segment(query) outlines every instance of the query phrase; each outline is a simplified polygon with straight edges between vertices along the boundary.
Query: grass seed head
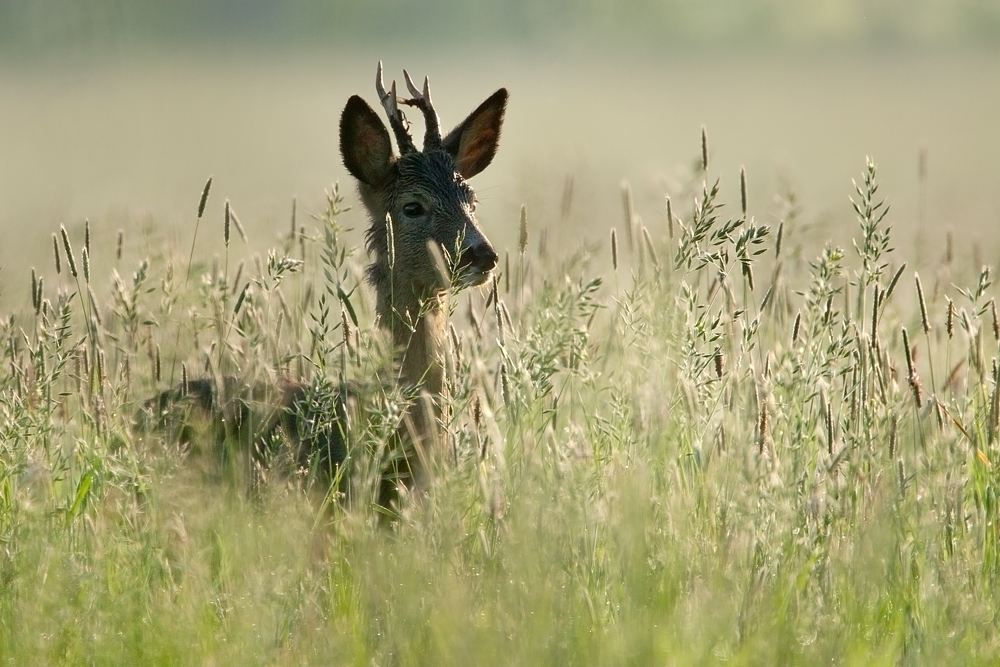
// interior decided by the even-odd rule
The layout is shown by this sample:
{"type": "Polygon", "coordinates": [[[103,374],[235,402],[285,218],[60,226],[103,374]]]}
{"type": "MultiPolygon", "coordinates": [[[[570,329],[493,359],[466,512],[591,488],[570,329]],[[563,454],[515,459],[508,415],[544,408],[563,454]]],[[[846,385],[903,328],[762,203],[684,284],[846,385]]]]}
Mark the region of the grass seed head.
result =
{"type": "Polygon", "coordinates": [[[642,228],[642,234],[647,252],[654,267],[654,268],[659,269],[659,260],[652,240],[649,231],[644,225],[642,228]]]}
{"type": "Polygon", "coordinates": [[[502,399],[505,405],[509,407],[510,403],[510,391],[508,373],[507,367],[505,363],[501,363],[500,368],[501,389],[502,399]]]}
{"type": "Polygon", "coordinates": [[[709,166],[709,149],[707,133],[707,129],[705,125],[702,125],[701,130],[701,155],[702,159],[701,166],[703,171],[707,173],[709,166]]]}
{"type": "Polygon", "coordinates": [[[571,209],[573,194],[574,178],[572,174],[567,174],[564,184],[563,194],[561,204],[561,219],[564,220],[568,219],[571,209]]]}
{"type": "Polygon", "coordinates": [[[510,262],[509,251],[505,249],[504,270],[505,290],[505,294],[510,294],[510,262]]]}
{"type": "MultiPolygon", "coordinates": [[[[438,279],[440,286],[444,289],[450,289],[452,285],[452,276],[449,270],[449,263],[445,258],[445,249],[432,239],[427,241],[427,248],[432,260],[433,267],[438,279]]],[[[494,282],[496,281],[496,274],[493,274],[494,282]]]]}
{"type": "Polygon", "coordinates": [[[747,217],[748,207],[748,189],[746,172],[745,167],[741,167],[740,174],[740,184],[741,196],[742,214],[745,219],[747,217]]]}
{"type": "Polygon", "coordinates": [[[878,340],[878,315],[880,307],[884,298],[883,294],[879,289],[878,283],[873,284],[873,299],[871,325],[871,330],[870,334],[872,342],[878,340]]]}
{"type": "Polygon", "coordinates": [[[122,256],[123,248],[123,235],[124,233],[122,229],[119,229],[117,233],[116,248],[116,260],[120,260],[122,256]]]}
{"type": "Polygon", "coordinates": [[[40,308],[38,294],[38,281],[35,269],[32,266],[31,273],[31,301],[36,314],[37,314],[40,308]]]}
{"type": "Polygon", "coordinates": [[[883,303],[888,301],[892,294],[902,274],[906,267],[905,261],[897,270],[891,279],[887,289],[885,290],[885,294],[883,299],[883,303]]]}
{"type": "Polygon", "coordinates": [[[234,209],[230,206],[230,215],[232,219],[232,222],[245,245],[248,243],[248,238],[244,228],[241,222],[234,209]]]}
{"type": "Polygon", "coordinates": [[[998,314],[995,299],[991,299],[990,303],[992,322],[992,329],[995,340],[1000,342],[1000,319],[998,319],[998,314]]]}
{"type": "Polygon", "coordinates": [[[395,246],[394,227],[391,213],[386,212],[385,222],[387,231],[387,249],[388,257],[387,257],[389,269],[393,271],[395,264],[395,246]]]}
{"type": "Polygon", "coordinates": [[[825,406],[824,417],[827,438],[828,454],[832,455],[833,453],[835,442],[835,435],[833,413],[831,404],[827,401],[825,406]]]}
{"type": "Polygon", "coordinates": [[[889,457],[893,458],[895,455],[897,447],[898,429],[898,416],[894,413],[891,418],[890,425],[889,452],[889,457]]]}
{"type": "MultiPolygon", "coordinates": [[[[245,264],[245,260],[241,260],[238,265],[233,279],[232,286],[232,293],[235,294],[237,289],[239,288],[239,284],[241,279],[245,264]]],[[[307,289],[307,295],[311,295],[307,289]]],[[[311,288],[311,284],[309,287],[311,288]]]]}
{"type": "Polygon", "coordinates": [[[343,343],[347,351],[351,353],[351,326],[345,309],[342,304],[341,308],[342,324],[343,343]]]}
{"type": "Polygon", "coordinates": [[[668,231],[668,237],[673,240],[674,237],[674,220],[672,208],[672,203],[669,195],[665,195],[666,205],[666,211],[668,231]]]}
{"type": "Polygon", "coordinates": [[[99,392],[103,394],[107,384],[106,359],[105,353],[103,349],[99,349],[96,357],[98,386],[99,386],[99,392]]]}
{"type": "Polygon", "coordinates": [[[955,308],[954,302],[951,298],[947,298],[946,325],[946,331],[949,339],[952,339],[954,334],[955,308]]]}
{"type": "Polygon", "coordinates": [[[88,296],[91,308],[91,316],[97,326],[101,326],[103,324],[101,315],[97,303],[96,297],[91,285],[88,283],[87,288],[88,296]]]}
{"type": "Polygon", "coordinates": [[[760,402],[760,406],[758,422],[758,454],[762,456],[766,448],[769,435],[769,414],[766,399],[762,396],[760,402]]]}
{"type": "Polygon", "coordinates": [[[749,288],[751,292],[755,289],[755,284],[753,271],[751,262],[741,262],[741,270],[742,274],[746,280],[749,288]]]}
{"type": "Polygon", "coordinates": [[[204,212],[212,185],[213,178],[211,175],[204,185],[198,205],[197,218],[202,219],[204,212]]]}
{"type": "Polygon", "coordinates": [[[907,381],[910,387],[918,409],[922,406],[921,384],[915,370],[914,364],[915,350],[911,348],[906,328],[902,326],[901,330],[907,367],[907,381]]]}
{"type": "Polygon", "coordinates": [[[923,332],[926,334],[930,332],[931,328],[928,315],[927,308],[921,281],[918,274],[915,272],[915,282],[921,316],[921,321],[923,332]]]}
{"type": "Polygon", "coordinates": [[[520,219],[519,234],[518,249],[521,256],[525,255],[528,239],[527,216],[526,209],[526,205],[522,204],[520,208],[520,219]]]}
{"type": "Polygon", "coordinates": [[[611,228],[611,250],[613,267],[616,272],[618,268],[618,245],[616,232],[615,228],[611,228]]]}
{"type": "Polygon", "coordinates": [[[630,182],[623,180],[621,185],[623,210],[626,232],[626,236],[628,243],[630,252],[633,252],[635,243],[634,232],[635,217],[632,192],[630,182]]]}
{"type": "Polygon", "coordinates": [[[61,274],[61,257],[59,241],[56,234],[52,234],[53,250],[55,266],[56,271],[57,275],[61,274]]]}
{"type": "Polygon", "coordinates": [[[499,343],[502,348],[505,344],[505,329],[499,297],[499,285],[497,276],[494,273],[493,278],[493,302],[497,324],[498,335],[499,343]]]}
{"type": "Polygon", "coordinates": [[[63,245],[66,255],[67,263],[72,277],[77,279],[78,273],[72,248],[67,232],[64,226],[60,226],[60,233],[63,245]]]}

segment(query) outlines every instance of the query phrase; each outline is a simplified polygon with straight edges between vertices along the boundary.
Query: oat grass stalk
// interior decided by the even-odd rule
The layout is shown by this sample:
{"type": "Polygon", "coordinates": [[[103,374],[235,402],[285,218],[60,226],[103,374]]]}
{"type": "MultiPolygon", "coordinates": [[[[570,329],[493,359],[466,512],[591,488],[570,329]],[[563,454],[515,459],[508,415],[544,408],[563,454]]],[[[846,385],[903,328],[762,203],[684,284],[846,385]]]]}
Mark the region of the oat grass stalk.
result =
{"type": "Polygon", "coordinates": [[[674,228],[674,216],[672,208],[672,203],[670,195],[665,196],[668,237],[672,241],[674,238],[675,233],[674,228]]]}
{"type": "Polygon", "coordinates": [[[643,225],[642,230],[642,234],[646,251],[654,268],[654,272],[659,273],[660,263],[653,241],[647,228],[643,225]]]}
{"type": "Polygon", "coordinates": [[[617,271],[619,263],[618,260],[618,246],[616,229],[612,227],[610,237],[610,242],[612,261],[614,271],[617,271]]]}
{"type": "Polygon", "coordinates": [[[913,351],[911,347],[907,331],[905,327],[901,327],[902,338],[906,363],[907,373],[907,382],[910,388],[915,401],[915,407],[919,411],[922,406],[921,388],[919,378],[916,372],[913,360],[913,351]]]}
{"type": "Polygon", "coordinates": [[[919,275],[915,271],[914,275],[919,307],[921,318],[921,326],[924,334],[927,351],[928,366],[932,391],[937,385],[934,370],[934,357],[931,353],[931,344],[930,333],[932,329],[928,314],[924,292],[919,275]]]}
{"type": "Polygon", "coordinates": [[[61,261],[60,245],[59,240],[56,234],[52,234],[53,251],[54,261],[56,271],[57,275],[60,275],[62,270],[61,261]]]}
{"type": "Polygon", "coordinates": [[[701,169],[703,173],[707,173],[709,166],[709,147],[707,133],[707,127],[702,124],[701,131],[701,169]]]}
{"type": "Polygon", "coordinates": [[[951,298],[947,298],[946,323],[946,332],[949,340],[953,339],[954,334],[955,312],[955,306],[953,301],[951,298]]]}
{"type": "Polygon", "coordinates": [[[741,203],[742,215],[745,220],[747,218],[748,210],[748,190],[747,177],[745,167],[741,167],[740,172],[740,181],[741,203]]]}
{"type": "Polygon", "coordinates": [[[623,181],[621,186],[623,213],[624,220],[629,253],[634,253],[635,249],[635,215],[631,185],[628,181],[623,181]]]}
{"type": "Polygon", "coordinates": [[[518,251],[518,309],[520,310],[523,305],[525,276],[525,256],[528,240],[528,222],[526,205],[522,203],[520,207],[519,224],[518,251]]]}
{"type": "MultiPolygon", "coordinates": [[[[195,225],[187,265],[185,272],[184,289],[186,291],[190,284],[191,272],[193,264],[193,257],[197,243],[197,239],[201,221],[203,217],[213,182],[213,176],[210,176],[203,187],[199,200],[195,225]]],[[[178,326],[175,334],[174,349],[176,350],[179,346],[181,327],[178,326]]],[[[175,355],[171,364],[170,383],[173,383],[174,374],[176,363],[176,357],[175,355]]]]}

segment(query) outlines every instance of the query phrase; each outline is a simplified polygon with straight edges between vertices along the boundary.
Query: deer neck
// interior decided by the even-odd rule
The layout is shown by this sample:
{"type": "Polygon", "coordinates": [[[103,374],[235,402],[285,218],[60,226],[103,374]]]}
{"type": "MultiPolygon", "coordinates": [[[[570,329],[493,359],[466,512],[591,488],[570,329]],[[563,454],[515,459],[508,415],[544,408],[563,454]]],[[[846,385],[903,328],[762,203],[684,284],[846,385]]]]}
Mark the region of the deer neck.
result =
{"type": "Polygon", "coordinates": [[[378,321],[390,331],[399,363],[399,384],[403,388],[419,387],[437,401],[445,390],[445,369],[444,365],[448,318],[446,292],[434,292],[427,296],[419,296],[412,291],[403,289],[387,295],[383,289],[379,291],[377,309],[378,321]]]}

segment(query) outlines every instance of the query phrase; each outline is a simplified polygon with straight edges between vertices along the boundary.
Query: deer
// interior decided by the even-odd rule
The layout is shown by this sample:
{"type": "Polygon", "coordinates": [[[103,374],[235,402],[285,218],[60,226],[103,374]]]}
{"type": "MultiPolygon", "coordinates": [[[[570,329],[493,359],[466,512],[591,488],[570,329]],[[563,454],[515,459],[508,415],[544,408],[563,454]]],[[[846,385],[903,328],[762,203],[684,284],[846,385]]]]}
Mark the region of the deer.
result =
{"type": "MultiPolygon", "coordinates": [[[[445,359],[448,337],[448,294],[490,282],[499,257],[476,219],[477,196],[468,181],[489,166],[496,155],[509,94],[506,88],[498,89],[444,136],[432,99],[428,77],[418,89],[406,70],[402,71],[410,98],[398,97],[395,79],[387,90],[380,60],[374,86],[399,150],[395,153],[388,129],[374,109],[359,95],[350,96],[340,118],[340,149],[345,167],[357,183],[358,196],[370,219],[365,241],[371,262],[365,275],[375,294],[375,323],[388,333],[394,349],[395,382],[404,393],[418,397],[405,413],[396,436],[403,454],[382,476],[378,493],[378,506],[390,512],[403,492],[419,496],[428,491],[434,462],[439,458],[443,440],[442,421],[448,410],[445,359]],[[420,110],[425,128],[422,150],[416,147],[400,104],[420,110]]],[[[162,394],[149,403],[157,411],[181,397],[194,398],[201,409],[228,416],[229,424],[247,423],[252,403],[270,402],[276,405],[264,418],[257,418],[252,434],[241,434],[256,454],[267,449],[277,432],[297,448],[294,458],[299,465],[319,466],[334,475],[347,456],[344,428],[346,387],[342,387],[337,407],[330,411],[338,422],[320,433],[306,433],[302,425],[309,422],[308,387],[299,382],[283,379],[276,388],[240,393],[231,377],[222,382],[196,380],[162,394]]]]}

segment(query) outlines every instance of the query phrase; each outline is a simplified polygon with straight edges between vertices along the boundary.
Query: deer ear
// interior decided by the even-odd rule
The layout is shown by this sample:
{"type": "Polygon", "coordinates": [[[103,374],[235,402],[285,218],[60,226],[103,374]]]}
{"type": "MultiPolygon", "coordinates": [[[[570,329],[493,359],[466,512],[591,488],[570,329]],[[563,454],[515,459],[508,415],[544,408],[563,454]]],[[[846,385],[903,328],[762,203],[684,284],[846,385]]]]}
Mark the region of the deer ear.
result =
{"type": "Polygon", "coordinates": [[[345,166],[354,177],[363,183],[373,186],[383,181],[395,163],[391,142],[388,132],[378,115],[361,97],[355,95],[349,98],[340,120],[340,146],[345,166]]]}
{"type": "Polygon", "coordinates": [[[466,179],[471,178],[486,168],[492,162],[497,150],[505,109],[509,95],[505,88],[501,88],[487,99],[460,124],[448,134],[442,143],[445,150],[452,155],[459,173],[466,179]]]}

